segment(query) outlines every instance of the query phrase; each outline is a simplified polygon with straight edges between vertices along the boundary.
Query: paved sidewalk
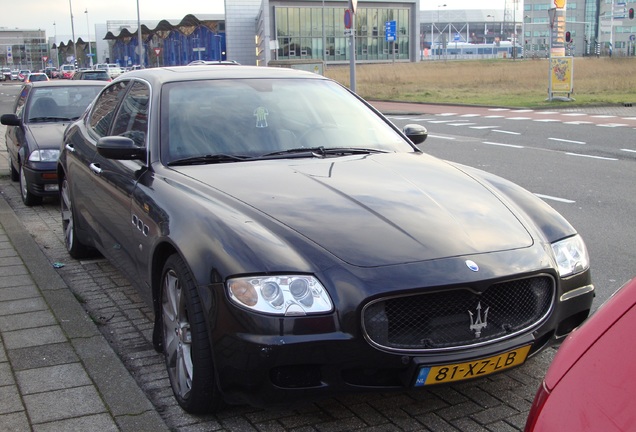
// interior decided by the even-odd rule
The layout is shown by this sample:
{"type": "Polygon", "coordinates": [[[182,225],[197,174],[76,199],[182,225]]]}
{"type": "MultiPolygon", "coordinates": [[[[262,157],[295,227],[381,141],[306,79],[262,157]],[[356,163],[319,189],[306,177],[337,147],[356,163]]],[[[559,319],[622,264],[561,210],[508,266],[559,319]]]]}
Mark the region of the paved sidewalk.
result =
{"type": "MultiPolygon", "coordinates": [[[[2,196],[0,200],[0,431],[160,431],[169,429],[68,287],[58,274],[2,196]]],[[[4,139],[5,127],[0,125],[0,176],[9,176],[6,148],[4,139]]]]}

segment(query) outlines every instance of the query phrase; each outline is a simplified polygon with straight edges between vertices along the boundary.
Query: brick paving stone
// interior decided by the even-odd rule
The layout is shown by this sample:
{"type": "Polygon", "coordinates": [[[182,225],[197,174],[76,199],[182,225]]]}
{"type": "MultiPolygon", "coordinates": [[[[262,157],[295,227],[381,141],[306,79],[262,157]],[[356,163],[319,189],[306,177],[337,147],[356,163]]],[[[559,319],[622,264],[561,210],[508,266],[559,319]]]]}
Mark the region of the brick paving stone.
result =
{"type": "Polygon", "coordinates": [[[62,420],[58,421],[35,425],[33,431],[36,432],[49,432],[72,431],[88,431],[111,432],[116,432],[120,430],[118,426],[109,415],[103,414],[98,414],[75,418],[62,420]]]}
{"type": "Polygon", "coordinates": [[[16,372],[16,378],[22,394],[26,395],[61,389],[90,385],[91,381],[81,363],[68,363],[59,365],[21,371],[16,372]]]}
{"type": "Polygon", "coordinates": [[[102,400],[97,393],[94,387],[90,386],[72,388],[23,396],[30,417],[34,423],[45,423],[62,420],[71,417],[80,417],[92,414],[104,413],[106,410],[102,400]]]}

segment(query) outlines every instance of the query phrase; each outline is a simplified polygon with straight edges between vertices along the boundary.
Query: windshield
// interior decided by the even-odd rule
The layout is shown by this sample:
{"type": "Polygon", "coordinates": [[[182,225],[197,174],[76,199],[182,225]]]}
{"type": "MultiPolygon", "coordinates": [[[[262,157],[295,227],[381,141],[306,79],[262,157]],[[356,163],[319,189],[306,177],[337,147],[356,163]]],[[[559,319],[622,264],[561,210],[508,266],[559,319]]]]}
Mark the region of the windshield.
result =
{"type": "Polygon", "coordinates": [[[56,86],[54,87],[44,87],[34,88],[29,96],[28,109],[28,122],[34,122],[52,121],[63,120],[70,120],[78,118],[103,87],[101,86],[56,86]]]}
{"type": "MultiPolygon", "coordinates": [[[[165,164],[193,157],[216,155],[239,156],[244,159],[255,158],[279,152],[281,158],[295,150],[341,148],[386,152],[415,151],[394,129],[345,89],[332,81],[311,79],[229,79],[220,80],[188,81],[166,84],[162,93],[162,158],[165,164]]],[[[343,154],[343,152],[304,152],[310,157],[316,154],[343,154]]],[[[297,152],[293,157],[303,156],[297,152]]],[[[226,161],[232,158],[221,158],[226,161]]]]}

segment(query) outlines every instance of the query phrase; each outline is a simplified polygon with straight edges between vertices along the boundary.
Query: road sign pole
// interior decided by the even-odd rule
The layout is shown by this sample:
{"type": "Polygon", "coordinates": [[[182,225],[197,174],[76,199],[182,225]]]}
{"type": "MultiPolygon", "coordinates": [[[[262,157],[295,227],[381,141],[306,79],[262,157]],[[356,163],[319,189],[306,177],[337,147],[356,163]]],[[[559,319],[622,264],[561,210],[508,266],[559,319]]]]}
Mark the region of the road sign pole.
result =
{"type": "Polygon", "coordinates": [[[351,31],[350,40],[350,88],[355,94],[356,90],[356,76],[355,57],[356,53],[355,38],[355,15],[352,10],[351,17],[352,27],[351,31]]]}

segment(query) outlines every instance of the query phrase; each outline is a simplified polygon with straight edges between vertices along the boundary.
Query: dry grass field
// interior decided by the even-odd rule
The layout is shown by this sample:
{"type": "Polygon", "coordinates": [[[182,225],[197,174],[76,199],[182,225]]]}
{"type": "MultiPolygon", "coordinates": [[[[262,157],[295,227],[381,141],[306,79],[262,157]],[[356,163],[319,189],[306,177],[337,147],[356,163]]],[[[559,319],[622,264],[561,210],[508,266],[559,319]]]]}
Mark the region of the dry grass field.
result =
{"type": "MultiPolygon", "coordinates": [[[[578,58],[574,59],[573,73],[574,102],[547,101],[549,72],[547,59],[534,60],[526,59],[477,60],[467,61],[425,61],[418,63],[358,64],[356,68],[356,90],[364,99],[407,101],[435,103],[454,103],[516,107],[547,107],[566,104],[570,106],[636,103],[636,58],[578,58]]],[[[349,86],[349,66],[328,67],[327,76],[349,86]]]]}

